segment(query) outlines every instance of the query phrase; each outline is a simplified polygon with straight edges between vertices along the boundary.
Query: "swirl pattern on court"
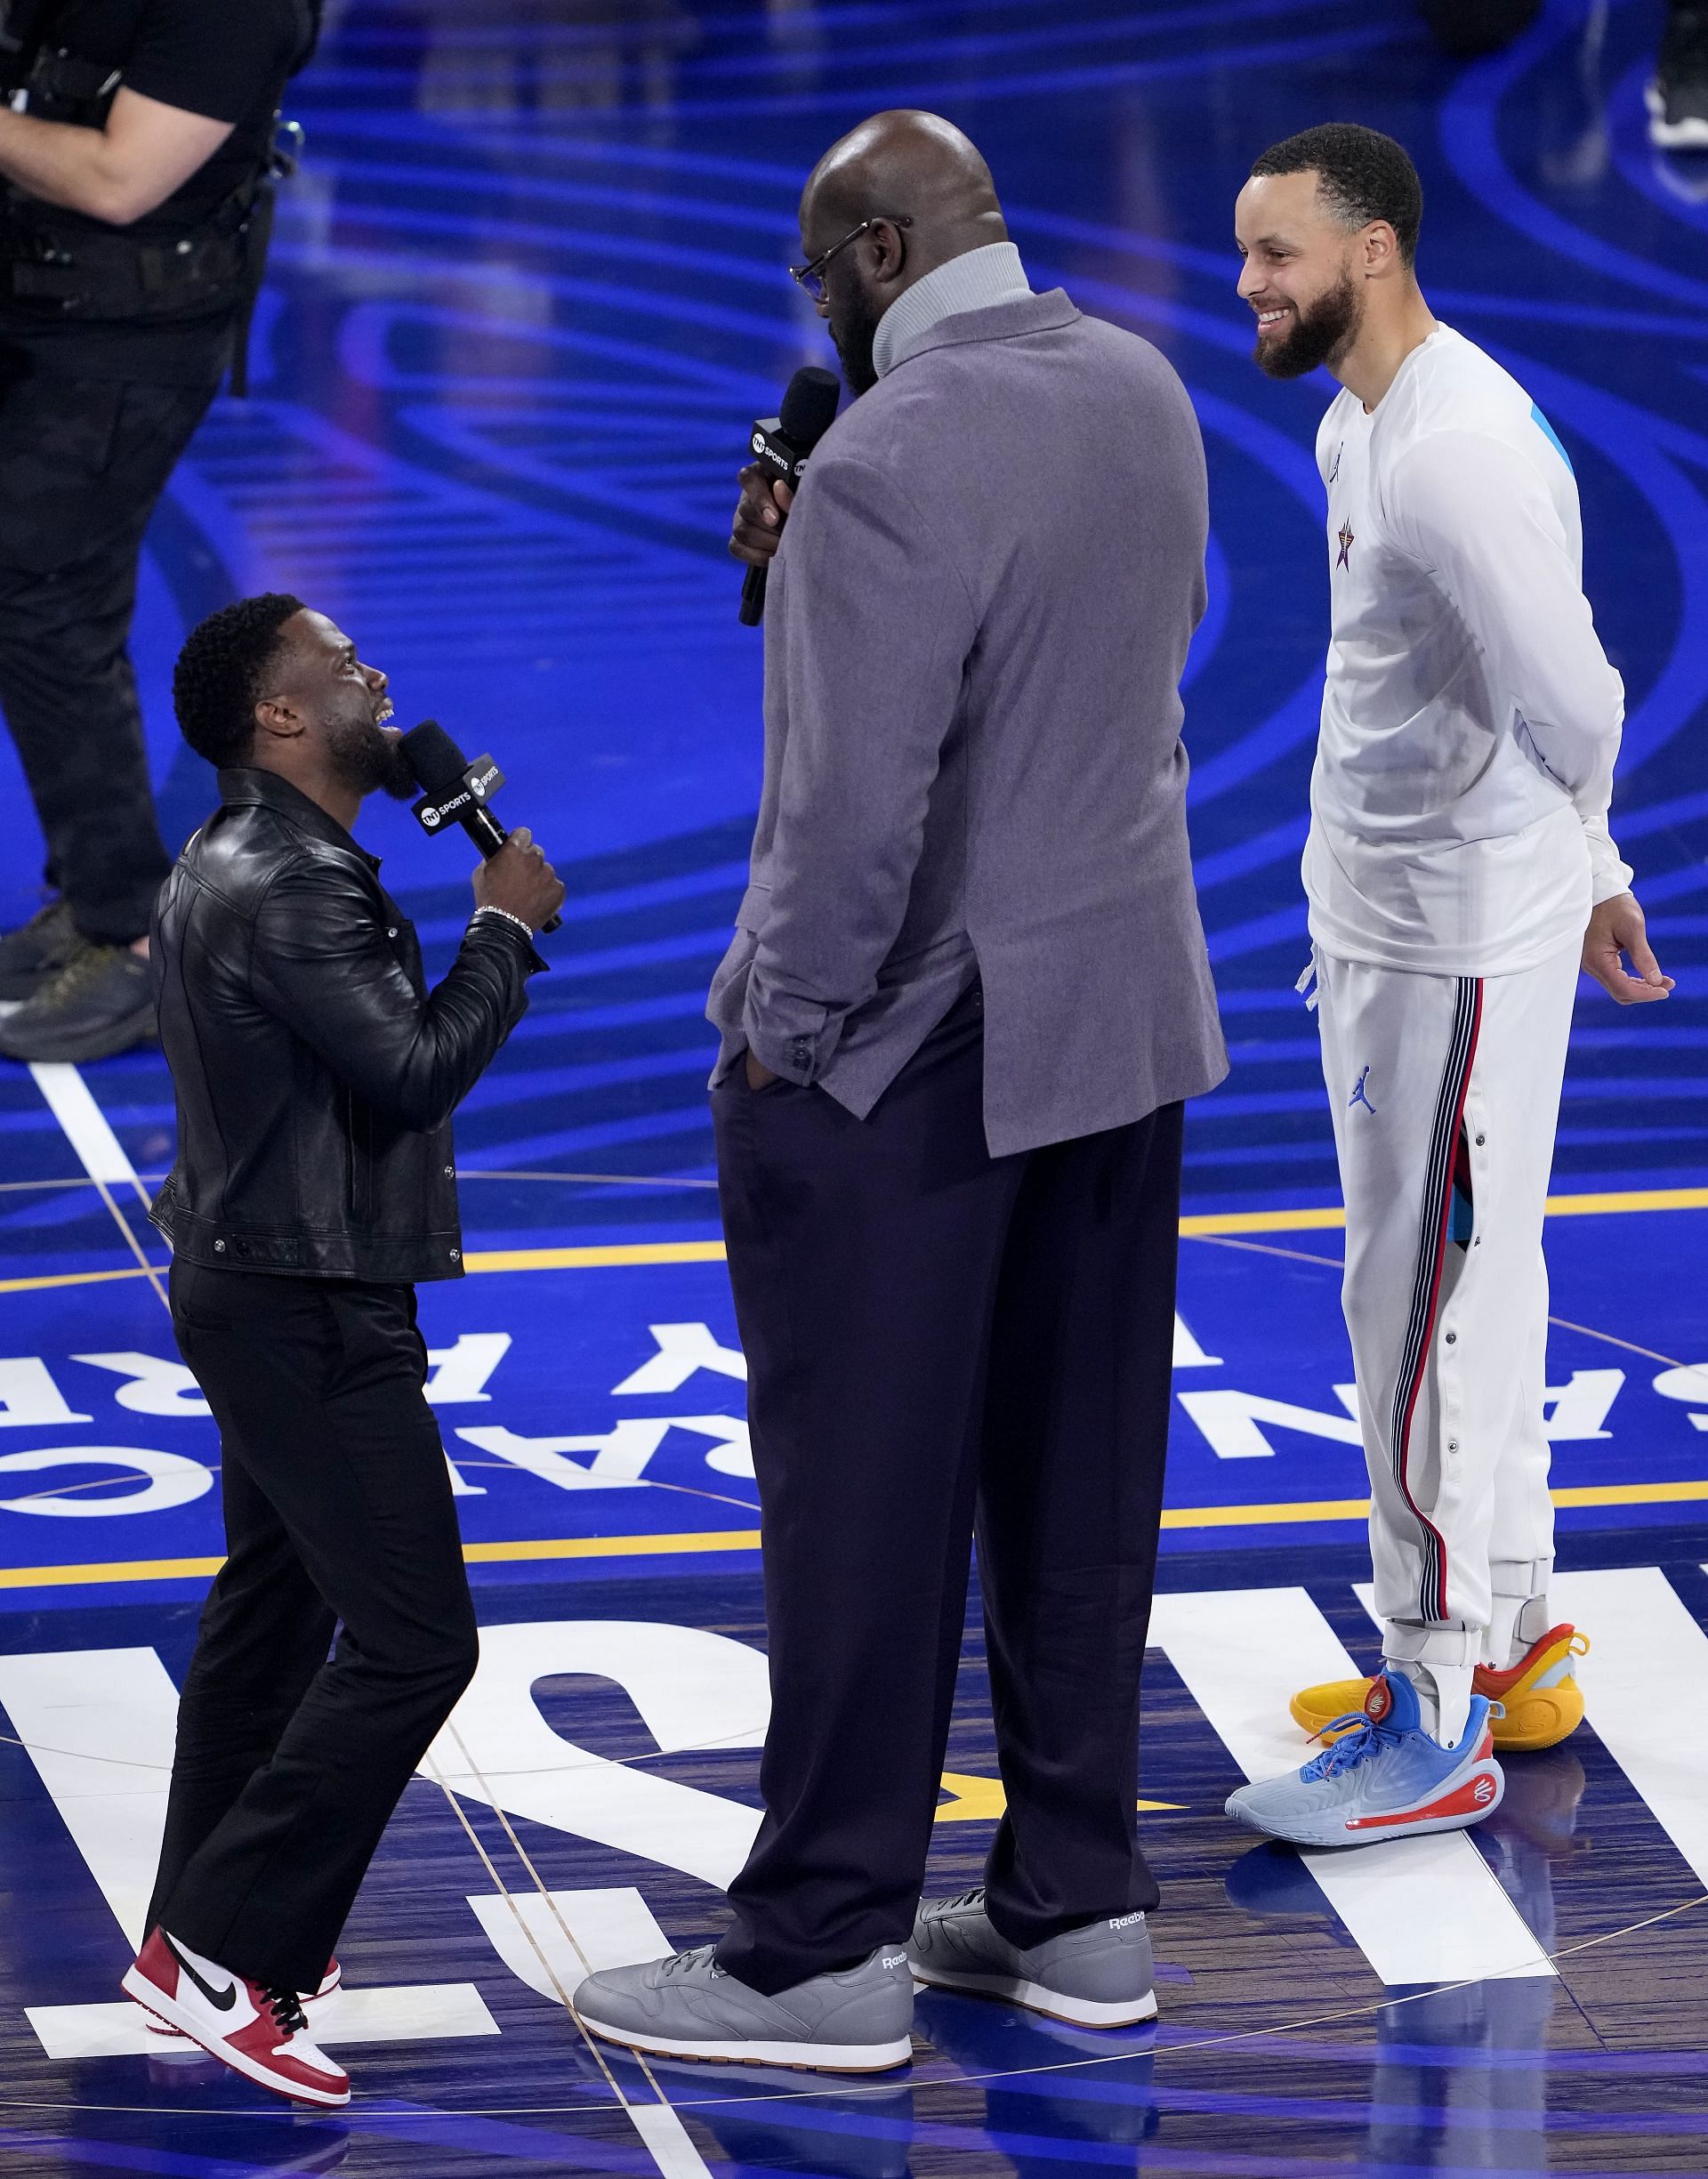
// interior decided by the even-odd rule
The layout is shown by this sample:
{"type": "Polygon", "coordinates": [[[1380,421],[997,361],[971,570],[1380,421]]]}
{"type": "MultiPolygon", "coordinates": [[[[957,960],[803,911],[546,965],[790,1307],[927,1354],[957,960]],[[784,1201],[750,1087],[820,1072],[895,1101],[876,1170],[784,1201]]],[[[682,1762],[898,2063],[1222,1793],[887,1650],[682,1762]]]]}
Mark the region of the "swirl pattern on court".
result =
{"type": "MultiPolygon", "coordinates": [[[[1339,0],[1220,0],[1209,6],[982,7],[976,36],[955,5],[640,6],[599,26],[501,25],[439,0],[347,11],[295,94],[311,156],[286,199],[257,338],[255,399],[216,407],[155,531],[138,644],[168,819],[181,836],[205,810],[207,774],[173,749],[163,680],[186,621],[237,590],[286,586],[331,610],[393,674],[405,714],[435,713],[505,765],[512,809],[551,841],[572,888],[552,977],[460,1122],[464,1165],[703,1176],[710,1166],[702,997],[734,910],[758,781],[758,641],[737,625],[724,540],[745,424],[825,343],[785,275],[800,178],[831,136],[875,106],[928,101],[966,123],[991,155],[1031,277],[1159,343],[1183,374],[1205,430],[1213,485],[1212,602],[1187,689],[1194,850],[1236,1070],[1193,1114],[1187,1187],[1197,1205],[1333,1200],[1335,1182],[1313,1028],[1292,990],[1308,946],[1297,873],[1325,630],[1321,491],[1309,451],[1324,385],[1272,385],[1254,372],[1229,237],[1231,198],[1253,154],[1275,135],[1341,109],[1394,129],[1419,156],[1429,198],[1422,271],[1436,306],[1529,384],[1572,452],[1584,496],[1591,596],[1631,698],[1615,824],[1680,994],[1665,1006],[1623,1016],[1597,994],[1581,1004],[1558,1166],[1574,1187],[1688,1182],[1708,1166],[1701,975],[1708,962],[1708,801],[1696,762],[1708,659],[1708,288],[1683,251],[1708,214],[1641,134],[1647,10],[1555,4],[1512,52],[1456,74],[1432,57],[1406,14],[1339,0]]],[[[384,818],[373,828],[435,961],[447,959],[467,902],[458,859],[384,818]]],[[[101,1101],[149,1166],[170,1138],[170,1091],[157,1057],[112,1061],[101,1101]]],[[[682,1203],[654,1190],[623,1217],[681,1217],[682,1203]]],[[[0,1121],[28,1123],[28,1085],[6,1085],[0,1121]]],[[[586,1219],[609,1221],[608,1195],[590,1190],[586,1219]]]]}

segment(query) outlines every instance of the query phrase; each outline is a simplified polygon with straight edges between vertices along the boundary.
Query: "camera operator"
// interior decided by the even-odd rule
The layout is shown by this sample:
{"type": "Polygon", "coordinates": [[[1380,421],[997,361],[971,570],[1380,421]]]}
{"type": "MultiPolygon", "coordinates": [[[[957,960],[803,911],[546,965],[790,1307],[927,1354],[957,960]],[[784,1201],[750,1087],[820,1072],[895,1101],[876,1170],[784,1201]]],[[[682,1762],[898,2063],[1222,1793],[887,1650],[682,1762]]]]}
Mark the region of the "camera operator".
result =
{"type": "Polygon", "coordinates": [[[154,895],[170,866],[155,811],[128,642],[143,533],[157,498],[229,367],[241,391],[241,353],[270,224],[277,110],[285,83],[313,51],[319,0],[0,0],[0,698],[46,841],[48,902],[24,927],[0,934],[0,998],[24,1002],[0,1023],[0,1052],[24,1061],[82,1061],[127,1048],[154,1033],[145,937],[154,895]]]}
{"type": "Polygon", "coordinates": [[[368,793],[413,794],[382,674],[326,617],[277,593],[230,605],[193,632],[178,663],[173,695],[186,740],[219,769],[222,806],[189,843],[160,894],[152,932],[162,1038],[175,1087],[180,1150],[153,1214],[173,1244],[171,1296],[176,1339],[220,1425],[228,1557],[208,1599],[181,1700],[163,1852],[143,1949],[124,1987],[153,2014],[263,2087],[323,2105],[348,2101],[348,2078],[313,2043],[299,1999],[326,1988],[339,1932],[398,1797],[473,1673],[477,1640],[447,1464],[429,1405],[413,1282],[462,1273],[450,1117],[526,1009],[526,979],[544,965],[532,943],[565,890],[523,829],[474,874],[476,908],[450,972],[429,992],[414,931],[349,832],[368,793]]]}

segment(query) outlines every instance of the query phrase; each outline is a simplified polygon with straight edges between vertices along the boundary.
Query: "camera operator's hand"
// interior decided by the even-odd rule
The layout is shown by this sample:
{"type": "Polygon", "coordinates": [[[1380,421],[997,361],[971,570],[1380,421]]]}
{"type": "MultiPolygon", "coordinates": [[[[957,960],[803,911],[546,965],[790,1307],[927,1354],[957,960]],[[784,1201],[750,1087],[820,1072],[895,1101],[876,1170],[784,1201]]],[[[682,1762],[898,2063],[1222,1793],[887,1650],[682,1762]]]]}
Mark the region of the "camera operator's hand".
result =
{"type": "Polygon", "coordinates": [[[737,472],[742,490],[734,519],[729,550],[732,556],[754,566],[768,566],[779,544],[782,524],[794,496],[790,487],[774,480],[762,465],[754,462],[737,472]]]}
{"type": "Polygon", "coordinates": [[[537,932],[559,908],[565,897],[565,888],[527,827],[520,827],[512,834],[495,856],[481,864],[473,874],[472,883],[477,906],[495,908],[519,918],[537,932]]]}

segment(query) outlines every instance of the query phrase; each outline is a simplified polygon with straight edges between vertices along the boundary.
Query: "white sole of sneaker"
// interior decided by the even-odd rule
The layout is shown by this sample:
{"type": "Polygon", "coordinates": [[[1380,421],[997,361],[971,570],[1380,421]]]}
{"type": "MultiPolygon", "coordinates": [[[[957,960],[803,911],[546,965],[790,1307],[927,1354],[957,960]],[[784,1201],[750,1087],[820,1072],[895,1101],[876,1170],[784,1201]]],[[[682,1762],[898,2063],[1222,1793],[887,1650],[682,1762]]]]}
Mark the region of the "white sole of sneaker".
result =
{"type": "Polygon", "coordinates": [[[1157,2018],[1157,2005],[1154,1990],[1139,1999],[1113,2003],[1081,1999],[1022,1979],[922,1969],[916,1963],[911,1969],[916,1984],[941,1988],[1009,2004],[1068,2024],[1109,2029],[1144,2024],[1157,2018]]]}
{"type": "Polygon", "coordinates": [[[123,1978],[122,1988],[134,2001],[228,2067],[285,2099],[326,2108],[341,2108],[350,2102],[350,2088],[322,2090],[302,2084],[283,2082],[263,2066],[216,2038],[211,2040],[193,2024],[191,2017],[133,1966],[123,1978]]]}
{"type": "Polygon", "coordinates": [[[1648,133],[1652,145],[1665,149],[1708,149],[1708,119],[1692,117],[1676,124],[1668,124],[1665,119],[1665,100],[1652,81],[1645,88],[1645,102],[1650,117],[1648,133]]]}
{"type": "Polygon", "coordinates": [[[574,2015],[584,2028],[601,2039],[637,2052],[711,2063],[767,2065],[788,2070],[860,2073],[888,2070],[909,2062],[913,2054],[910,2036],[875,2045],[812,2045],[752,2040],[694,2042],[661,2037],[649,2037],[608,2026],[583,2014],[574,2015]]]}
{"type": "Polygon", "coordinates": [[[1486,1762],[1468,1771],[1445,1789],[1439,1800],[1414,1814],[1398,1812],[1361,1820],[1356,1828],[1331,1812],[1315,1820],[1305,1819],[1284,1828],[1260,1820],[1230,1796],[1224,1812],[1257,1835],[1304,1847],[1356,1848],[1389,1840],[1471,1828],[1498,1809],[1504,1793],[1504,1775],[1496,1763],[1486,1762]],[[1493,1788],[1480,1803],[1473,1797],[1484,1782],[1493,1788]],[[1438,1809],[1442,1801],[1456,1804],[1446,1812],[1429,1813],[1430,1807],[1438,1809]]]}

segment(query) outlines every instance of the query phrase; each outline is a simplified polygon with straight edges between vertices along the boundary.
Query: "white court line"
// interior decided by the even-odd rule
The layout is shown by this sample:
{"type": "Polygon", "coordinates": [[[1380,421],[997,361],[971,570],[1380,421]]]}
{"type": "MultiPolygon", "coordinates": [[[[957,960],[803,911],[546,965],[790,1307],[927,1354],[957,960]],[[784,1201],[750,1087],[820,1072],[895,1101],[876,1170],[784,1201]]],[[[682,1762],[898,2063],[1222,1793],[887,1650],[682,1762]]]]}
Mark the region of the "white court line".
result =
{"type": "MultiPolygon", "coordinates": [[[[1556,1971],[1475,1847],[1462,1833],[1448,1832],[1351,1848],[1302,1851],[1300,1857],[1385,1986],[1468,1981],[1495,1976],[1551,1976],[1556,1971]]],[[[1298,1768],[1313,1752],[1288,1712],[1289,1699],[1302,1685],[1359,1677],[1357,1666],[1304,1588],[1159,1594],[1154,1605],[1150,1634],[1247,1777],[1257,1780],[1298,1768]]]]}
{"type": "Polygon", "coordinates": [[[636,1887],[618,1886],[518,1894],[471,1895],[467,1901],[505,1966],[537,1994],[558,2002],[568,2000],[585,1974],[667,1957],[674,1950],[636,1887]]]}
{"type": "MultiPolygon", "coordinates": [[[[156,1650],[141,1648],[0,1655],[0,1702],[130,1945],[140,1948],[164,1833],[179,1695],[156,1650]]],[[[501,2030],[472,1983],[342,1989],[316,2038],[332,2043],[431,2040],[498,2034],[501,2030]]],[[[151,2033],[133,2001],[24,2008],[46,2054],[54,2059],[183,2052],[187,2046],[151,2033]]]]}
{"type": "MultiPolygon", "coordinates": [[[[501,2031],[476,1986],[467,1982],[340,1990],[313,2030],[315,2041],[326,2045],[453,2039],[498,2035],[501,2031]]],[[[116,2003],[25,2007],[26,2015],[47,2057],[57,2061],[139,2054],[156,2058],[190,2054],[192,2044],[150,2030],[141,2007],[126,1997],[116,2003]]]]}
{"type": "Polygon", "coordinates": [[[140,1648],[0,1655],[0,1702],[131,1947],[140,1949],[164,1836],[179,1694],[155,1649],[140,1648]]]}
{"type": "Polygon", "coordinates": [[[1554,1574],[1548,1591],[1554,1612],[1583,1628],[1592,1646],[1575,1667],[1591,1726],[1623,1771],[1631,1787],[1702,1882],[1708,1884],[1708,1747],[1702,1727],[1703,1689],[1708,1685],[1708,1638],[1660,1568],[1649,1567],[1554,1574]]]}
{"type": "Polygon", "coordinates": [[[159,1267],[150,1262],[129,1221],[110,1190],[114,1185],[131,1187],[145,1213],[149,1208],[150,1198],[77,1068],[70,1063],[30,1062],[29,1071],[119,1229],[127,1246],[165,1306],[170,1303],[159,1267]]]}
{"type": "Polygon", "coordinates": [[[28,1069],[93,1181],[141,1188],[134,1169],[76,1064],[36,1062],[28,1069]]]}

